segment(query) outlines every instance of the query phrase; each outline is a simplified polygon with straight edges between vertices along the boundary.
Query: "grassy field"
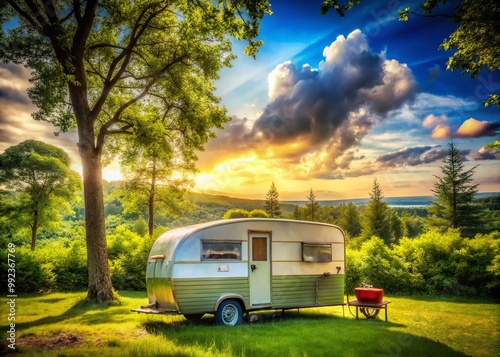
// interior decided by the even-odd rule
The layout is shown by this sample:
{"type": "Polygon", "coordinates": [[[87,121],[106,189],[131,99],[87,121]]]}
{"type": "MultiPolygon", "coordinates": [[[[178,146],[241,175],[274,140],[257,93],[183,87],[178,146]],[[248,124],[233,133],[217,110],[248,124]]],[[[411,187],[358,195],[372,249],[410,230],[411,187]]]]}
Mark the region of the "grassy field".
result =
{"type": "MultiPolygon", "coordinates": [[[[120,292],[121,302],[113,306],[89,305],[83,300],[85,293],[24,294],[16,298],[16,349],[12,355],[57,356],[268,356],[498,356],[500,349],[500,305],[493,302],[452,298],[418,298],[386,297],[393,301],[389,306],[389,323],[382,319],[368,320],[362,317],[357,321],[346,308],[344,318],[341,307],[333,307],[287,311],[283,317],[273,317],[273,312],[259,313],[259,322],[232,327],[215,326],[213,316],[207,315],[198,323],[190,323],[181,316],[152,316],[133,313],[129,310],[146,303],[145,293],[120,292]]],[[[2,334],[0,354],[13,352],[8,348],[6,318],[9,307],[4,301],[1,305],[2,334]]]]}

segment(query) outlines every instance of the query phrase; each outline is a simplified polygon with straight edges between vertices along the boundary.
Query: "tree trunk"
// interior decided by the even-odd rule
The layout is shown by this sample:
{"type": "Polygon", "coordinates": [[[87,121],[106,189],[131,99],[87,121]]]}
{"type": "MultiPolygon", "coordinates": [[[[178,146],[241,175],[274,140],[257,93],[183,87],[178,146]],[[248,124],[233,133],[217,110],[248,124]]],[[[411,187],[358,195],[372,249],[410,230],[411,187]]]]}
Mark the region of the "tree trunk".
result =
{"type": "Polygon", "coordinates": [[[100,156],[92,146],[84,145],[79,145],[80,154],[82,162],[85,210],[86,228],[87,261],[88,267],[88,290],[87,299],[99,303],[113,301],[114,297],[109,270],[106,239],[104,207],[102,180],[102,169],[100,156]]]}
{"type": "Polygon", "coordinates": [[[153,166],[151,183],[150,190],[148,206],[148,224],[149,236],[151,237],[153,236],[154,226],[154,198],[155,194],[156,174],[156,159],[157,158],[153,157],[153,166]]]}
{"type": "Polygon", "coordinates": [[[38,211],[35,211],[34,215],[34,219],[32,227],[31,238],[31,251],[33,251],[35,250],[36,238],[38,226],[38,211]]]}

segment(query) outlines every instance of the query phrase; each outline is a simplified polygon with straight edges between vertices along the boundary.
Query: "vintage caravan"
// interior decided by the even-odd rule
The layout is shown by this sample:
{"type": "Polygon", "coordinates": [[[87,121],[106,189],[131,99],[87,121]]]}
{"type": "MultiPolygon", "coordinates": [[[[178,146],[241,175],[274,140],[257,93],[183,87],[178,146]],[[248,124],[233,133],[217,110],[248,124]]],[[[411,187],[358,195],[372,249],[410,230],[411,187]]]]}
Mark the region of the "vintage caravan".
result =
{"type": "Polygon", "coordinates": [[[283,309],[340,305],[344,304],[345,266],[345,241],[343,231],[337,226],[322,223],[277,219],[256,219],[223,220],[170,230],[158,238],[152,247],[147,264],[146,277],[149,304],[131,311],[160,314],[182,314],[188,319],[199,319],[206,313],[214,314],[217,324],[234,325],[241,322],[244,313],[265,309],[283,309]]]}

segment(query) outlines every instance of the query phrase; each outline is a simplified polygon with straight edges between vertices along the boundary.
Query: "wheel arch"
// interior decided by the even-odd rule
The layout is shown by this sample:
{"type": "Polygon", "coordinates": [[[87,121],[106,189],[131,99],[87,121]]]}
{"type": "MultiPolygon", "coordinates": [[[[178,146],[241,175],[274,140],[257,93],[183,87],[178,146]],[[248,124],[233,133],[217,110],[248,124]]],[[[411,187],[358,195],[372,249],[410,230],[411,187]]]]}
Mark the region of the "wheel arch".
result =
{"type": "Polygon", "coordinates": [[[224,294],[219,297],[214,306],[214,312],[218,310],[221,303],[226,300],[231,299],[237,301],[240,305],[244,313],[248,311],[250,307],[243,296],[239,294],[224,294]]]}

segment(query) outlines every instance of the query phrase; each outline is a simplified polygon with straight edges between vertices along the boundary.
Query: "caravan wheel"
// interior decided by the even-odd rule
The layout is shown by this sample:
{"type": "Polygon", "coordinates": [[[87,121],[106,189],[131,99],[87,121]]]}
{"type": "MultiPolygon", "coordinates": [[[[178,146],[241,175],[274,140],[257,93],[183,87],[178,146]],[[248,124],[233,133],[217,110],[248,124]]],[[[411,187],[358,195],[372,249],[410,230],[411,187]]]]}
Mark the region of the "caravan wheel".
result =
{"type": "Polygon", "coordinates": [[[221,325],[232,326],[237,325],[242,323],[242,309],[240,305],[237,301],[229,299],[224,301],[220,304],[218,309],[215,314],[215,319],[217,324],[221,325]]]}

